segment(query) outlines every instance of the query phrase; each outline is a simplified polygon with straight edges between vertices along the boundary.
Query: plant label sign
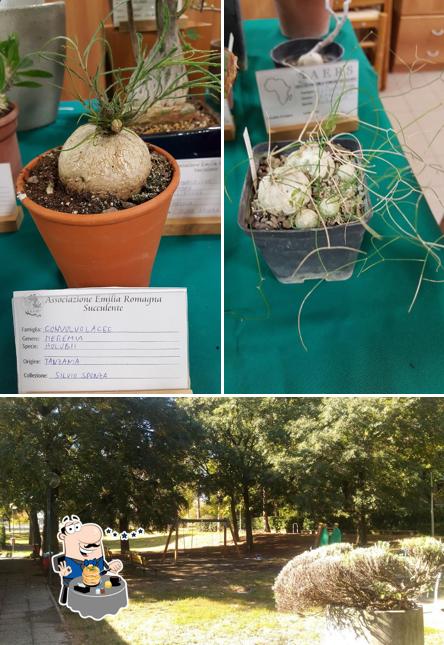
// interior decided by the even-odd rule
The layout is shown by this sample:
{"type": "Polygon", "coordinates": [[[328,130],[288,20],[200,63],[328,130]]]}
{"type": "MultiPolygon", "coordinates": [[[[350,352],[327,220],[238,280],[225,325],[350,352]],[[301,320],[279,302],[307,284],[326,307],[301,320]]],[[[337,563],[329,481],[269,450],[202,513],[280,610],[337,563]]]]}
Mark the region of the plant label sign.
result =
{"type": "Polygon", "coordinates": [[[181,178],[179,186],[173,198],[169,211],[164,233],[168,235],[193,234],[220,234],[221,178],[221,157],[195,157],[195,158],[177,159],[180,168],[181,178]]]}
{"type": "Polygon", "coordinates": [[[19,393],[114,392],[144,391],[149,392],[176,392],[189,391],[187,289],[133,288],[88,288],[13,293],[13,310],[19,393]]]}
{"type": "Polygon", "coordinates": [[[338,116],[337,131],[352,131],[358,128],[358,102],[359,64],[357,60],[350,60],[316,66],[284,68],[257,71],[256,75],[263,114],[268,132],[273,139],[298,136],[308,122],[307,135],[316,123],[325,119],[334,111],[338,116]]]}
{"type": "MultiPolygon", "coordinates": [[[[151,20],[155,18],[155,0],[132,0],[134,17],[135,21],[151,20]]],[[[127,3],[120,0],[113,0],[113,18],[114,26],[118,27],[121,22],[128,22],[127,3]]]]}
{"type": "Polygon", "coordinates": [[[17,206],[16,199],[16,194],[10,163],[0,163],[0,233],[7,233],[17,231],[23,219],[23,212],[21,208],[17,206]]]}

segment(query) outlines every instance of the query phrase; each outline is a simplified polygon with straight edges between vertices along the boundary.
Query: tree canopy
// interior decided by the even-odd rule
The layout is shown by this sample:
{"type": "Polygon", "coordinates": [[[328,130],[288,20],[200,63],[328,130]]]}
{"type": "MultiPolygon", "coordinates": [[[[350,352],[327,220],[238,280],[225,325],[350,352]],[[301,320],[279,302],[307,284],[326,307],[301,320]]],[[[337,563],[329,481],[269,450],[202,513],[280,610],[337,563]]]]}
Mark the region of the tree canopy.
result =
{"type": "MultiPolygon", "coordinates": [[[[245,527],[247,548],[254,549],[254,529],[289,528],[293,522],[311,529],[317,522],[338,522],[346,530],[355,530],[358,542],[366,543],[368,531],[376,528],[429,530],[431,481],[437,488],[436,528],[444,519],[438,490],[444,477],[444,402],[438,398],[393,397],[333,398],[246,397],[162,398],[5,398],[0,400],[0,506],[6,513],[10,502],[27,512],[34,526],[38,510],[46,513],[49,495],[56,518],[69,513],[123,530],[140,525],[147,530],[163,530],[180,514],[187,514],[194,498],[200,500],[208,513],[222,513],[231,519],[235,534],[245,527]]],[[[57,522],[53,522],[51,546],[55,544],[57,522]]]]}

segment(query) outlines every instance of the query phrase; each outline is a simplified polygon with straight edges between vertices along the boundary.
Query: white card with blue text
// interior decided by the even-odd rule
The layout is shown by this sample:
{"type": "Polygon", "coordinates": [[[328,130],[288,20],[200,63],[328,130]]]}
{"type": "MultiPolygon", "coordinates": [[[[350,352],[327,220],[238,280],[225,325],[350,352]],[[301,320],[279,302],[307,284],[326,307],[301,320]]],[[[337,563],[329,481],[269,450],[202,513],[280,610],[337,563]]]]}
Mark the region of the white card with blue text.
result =
{"type": "Polygon", "coordinates": [[[0,163],[0,217],[9,217],[15,214],[17,209],[16,200],[16,194],[12,174],[10,163],[0,163]]]}
{"type": "Polygon", "coordinates": [[[126,392],[160,390],[180,390],[189,388],[187,289],[138,288],[91,288],[42,291],[30,291],[14,292],[13,309],[19,393],[98,392],[126,392]]]}

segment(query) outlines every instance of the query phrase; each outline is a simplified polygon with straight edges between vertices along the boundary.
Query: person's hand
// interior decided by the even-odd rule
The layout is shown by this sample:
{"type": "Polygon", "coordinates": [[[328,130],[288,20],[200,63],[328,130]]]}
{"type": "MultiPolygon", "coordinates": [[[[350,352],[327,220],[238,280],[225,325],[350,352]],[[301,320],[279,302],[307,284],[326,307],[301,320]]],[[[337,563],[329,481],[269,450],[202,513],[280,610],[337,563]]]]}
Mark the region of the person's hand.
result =
{"type": "Polygon", "coordinates": [[[121,560],[112,560],[109,564],[109,570],[113,572],[114,573],[119,573],[123,568],[123,564],[121,560]]]}
{"type": "Polygon", "coordinates": [[[61,563],[60,565],[59,563],[59,574],[61,577],[65,577],[71,574],[72,572],[72,570],[70,566],[65,563],[61,563]]]}

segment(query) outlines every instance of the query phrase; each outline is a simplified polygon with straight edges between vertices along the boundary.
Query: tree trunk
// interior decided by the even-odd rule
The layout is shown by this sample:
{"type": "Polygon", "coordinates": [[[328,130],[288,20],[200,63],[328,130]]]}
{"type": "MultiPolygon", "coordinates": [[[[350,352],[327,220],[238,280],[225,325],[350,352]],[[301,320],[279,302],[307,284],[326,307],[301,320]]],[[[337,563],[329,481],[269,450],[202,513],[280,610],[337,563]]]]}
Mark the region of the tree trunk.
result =
{"type": "Polygon", "coordinates": [[[262,504],[263,510],[262,508],[263,522],[263,528],[264,532],[269,533],[271,533],[271,531],[267,509],[267,497],[265,488],[263,488],[262,491],[262,504]]]}
{"type": "Polygon", "coordinates": [[[37,513],[36,509],[30,509],[28,514],[29,518],[29,544],[32,546],[37,545],[40,549],[41,545],[41,538],[38,521],[37,513]]]}
{"type": "Polygon", "coordinates": [[[248,485],[244,483],[242,486],[242,493],[244,504],[244,518],[246,535],[246,539],[247,551],[251,553],[254,548],[253,536],[251,511],[250,504],[250,493],[248,485]]]}
{"type": "Polygon", "coordinates": [[[360,511],[358,517],[357,525],[356,530],[356,541],[357,545],[362,546],[367,545],[368,535],[368,526],[367,519],[366,515],[364,511],[360,511]]]}
{"type": "Polygon", "coordinates": [[[239,542],[239,528],[237,516],[236,511],[236,499],[234,494],[230,495],[230,507],[231,521],[233,530],[233,534],[236,541],[237,542],[239,542]]]}
{"type": "MultiPolygon", "coordinates": [[[[123,515],[120,515],[119,522],[119,532],[121,533],[125,531],[128,532],[129,526],[129,522],[127,516],[123,515]]],[[[129,540],[120,540],[120,546],[121,554],[129,553],[130,549],[129,540]]]]}

